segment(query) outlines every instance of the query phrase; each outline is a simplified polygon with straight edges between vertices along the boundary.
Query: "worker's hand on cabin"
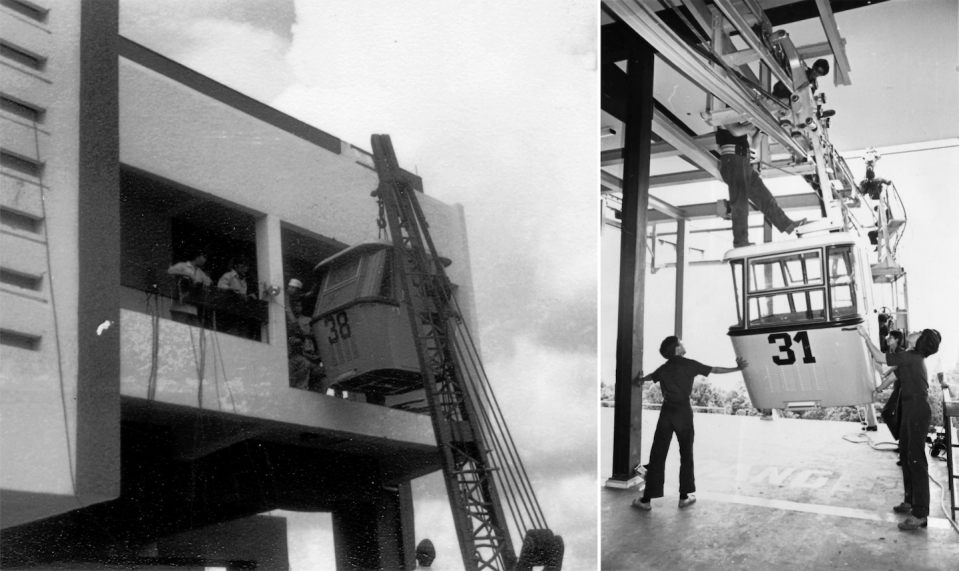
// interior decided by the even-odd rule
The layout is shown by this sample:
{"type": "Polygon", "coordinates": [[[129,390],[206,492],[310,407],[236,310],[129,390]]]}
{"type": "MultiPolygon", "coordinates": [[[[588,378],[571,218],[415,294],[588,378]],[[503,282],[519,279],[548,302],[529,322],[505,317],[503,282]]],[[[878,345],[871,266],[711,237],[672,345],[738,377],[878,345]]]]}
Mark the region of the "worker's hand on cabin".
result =
{"type": "Polygon", "coordinates": [[[737,357],[736,360],[737,366],[737,370],[742,370],[748,367],[748,361],[741,357],[737,357]]]}
{"type": "Polygon", "coordinates": [[[867,340],[869,339],[869,335],[864,326],[862,325],[857,325],[856,329],[860,336],[867,340]]]}
{"type": "Polygon", "coordinates": [[[640,386],[644,383],[643,374],[643,373],[644,372],[640,371],[633,380],[633,384],[635,384],[640,386]]]}

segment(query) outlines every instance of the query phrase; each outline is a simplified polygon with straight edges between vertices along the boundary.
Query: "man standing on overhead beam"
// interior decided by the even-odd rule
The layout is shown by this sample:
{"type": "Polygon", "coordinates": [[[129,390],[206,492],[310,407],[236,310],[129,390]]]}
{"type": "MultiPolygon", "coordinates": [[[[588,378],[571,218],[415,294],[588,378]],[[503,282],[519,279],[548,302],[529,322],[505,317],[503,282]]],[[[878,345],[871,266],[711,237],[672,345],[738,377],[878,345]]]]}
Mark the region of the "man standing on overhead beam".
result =
{"type": "Polygon", "coordinates": [[[719,127],[716,132],[716,141],[721,153],[720,171],[723,180],[728,186],[733,235],[733,247],[737,248],[752,245],[748,240],[748,223],[749,201],[753,202],[771,224],[781,232],[790,234],[807,220],[793,221],[784,213],[756,170],[750,163],[750,138],[760,131],[751,122],[742,122],[719,127]]]}

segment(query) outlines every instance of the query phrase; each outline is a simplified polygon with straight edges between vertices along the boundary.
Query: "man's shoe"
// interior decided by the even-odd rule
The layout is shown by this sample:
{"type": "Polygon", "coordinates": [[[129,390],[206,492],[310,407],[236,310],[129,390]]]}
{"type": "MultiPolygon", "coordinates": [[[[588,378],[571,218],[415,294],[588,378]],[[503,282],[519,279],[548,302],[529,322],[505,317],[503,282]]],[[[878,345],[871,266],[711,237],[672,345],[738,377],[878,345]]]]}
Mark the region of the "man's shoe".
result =
{"type": "Polygon", "coordinates": [[[927,518],[925,517],[920,518],[910,515],[907,519],[897,525],[899,529],[905,531],[913,531],[918,529],[927,527],[927,518]]]}
{"type": "Polygon", "coordinates": [[[899,513],[911,513],[911,504],[904,502],[892,508],[894,512],[899,513]]]}
{"type": "Polygon", "coordinates": [[[806,217],[802,219],[797,221],[792,221],[785,231],[786,234],[792,234],[798,227],[804,225],[807,221],[806,217]]]}
{"type": "Polygon", "coordinates": [[[642,503],[641,498],[636,498],[631,502],[631,507],[642,510],[647,511],[651,511],[651,501],[643,502],[642,503]]]}
{"type": "Polygon", "coordinates": [[[875,426],[868,426],[863,430],[868,431],[877,431],[879,427],[875,426]]]}
{"type": "Polygon", "coordinates": [[[750,246],[755,245],[754,243],[749,242],[745,242],[743,243],[734,243],[733,246],[734,248],[738,248],[750,246]]]}
{"type": "Polygon", "coordinates": [[[773,418],[772,414],[765,414],[760,416],[761,420],[766,421],[771,421],[774,419],[773,418]]]}
{"type": "Polygon", "coordinates": [[[695,503],[696,499],[693,494],[689,494],[687,499],[680,499],[678,505],[679,508],[684,508],[689,506],[695,503]]]}

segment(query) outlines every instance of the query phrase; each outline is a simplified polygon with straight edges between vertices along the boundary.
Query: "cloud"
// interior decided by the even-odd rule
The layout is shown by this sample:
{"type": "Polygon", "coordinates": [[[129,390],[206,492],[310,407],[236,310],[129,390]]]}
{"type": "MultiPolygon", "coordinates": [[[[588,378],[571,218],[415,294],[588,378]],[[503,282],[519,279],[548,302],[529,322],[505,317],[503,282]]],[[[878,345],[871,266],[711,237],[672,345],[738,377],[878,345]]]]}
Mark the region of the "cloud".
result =
{"type": "Polygon", "coordinates": [[[543,473],[561,474],[595,469],[598,388],[595,382],[596,372],[595,350],[581,353],[559,351],[540,345],[528,338],[520,338],[517,342],[518,350],[509,358],[490,359],[486,366],[491,384],[521,455],[528,468],[542,469],[543,473]]]}
{"type": "Polygon", "coordinates": [[[126,0],[121,7],[120,31],[122,35],[181,64],[258,100],[269,103],[292,83],[293,73],[286,59],[290,43],[289,27],[293,20],[282,9],[272,12],[263,10],[263,4],[249,0],[235,4],[220,1],[206,2],[185,2],[174,0],[153,3],[126,0]]]}

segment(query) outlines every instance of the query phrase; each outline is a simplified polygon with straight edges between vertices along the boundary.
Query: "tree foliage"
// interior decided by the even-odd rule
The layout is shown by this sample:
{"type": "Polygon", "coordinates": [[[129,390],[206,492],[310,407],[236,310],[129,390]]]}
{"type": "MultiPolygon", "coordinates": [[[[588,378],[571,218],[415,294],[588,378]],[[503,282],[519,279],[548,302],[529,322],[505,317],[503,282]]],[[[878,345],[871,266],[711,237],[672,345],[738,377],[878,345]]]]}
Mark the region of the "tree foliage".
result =
{"type": "MultiPolygon", "coordinates": [[[[692,406],[723,408],[726,414],[741,416],[758,416],[762,412],[753,407],[743,383],[728,391],[720,389],[712,384],[704,377],[696,377],[690,398],[692,406]]],[[[802,412],[793,412],[779,411],[783,418],[799,418],[809,420],[822,420],[856,422],[863,420],[863,413],[860,406],[818,408],[802,412]]],[[[932,413],[932,426],[942,426],[942,392],[937,379],[933,378],[929,382],[928,400],[932,413]]],[[[650,404],[661,404],[664,400],[658,383],[647,382],[643,386],[643,402],[650,404]]],[[[615,387],[601,382],[601,400],[611,405],[615,398],[615,387]]],[[[959,397],[959,369],[946,374],[946,380],[955,387],[953,398],[959,397]]],[[[891,395],[891,390],[887,389],[880,397],[877,408],[881,407],[891,395]]],[[[877,419],[879,423],[883,422],[877,410],[877,419]]]]}

